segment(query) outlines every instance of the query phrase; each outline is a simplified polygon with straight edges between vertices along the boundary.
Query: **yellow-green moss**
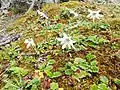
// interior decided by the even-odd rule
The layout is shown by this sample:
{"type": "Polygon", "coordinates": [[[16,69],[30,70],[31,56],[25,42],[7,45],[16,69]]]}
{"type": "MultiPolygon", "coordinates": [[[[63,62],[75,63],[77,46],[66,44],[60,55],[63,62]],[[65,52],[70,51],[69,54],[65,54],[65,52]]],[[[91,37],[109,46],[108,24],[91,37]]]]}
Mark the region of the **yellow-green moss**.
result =
{"type": "Polygon", "coordinates": [[[53,17],[60,14],[60,12],[61,8],[59,4],[48,4],[46,5],[42,8],[43,13],[44,12],[47,13],[49,17],[53,17]]]}
{"type": "Polygon", "coordinates": [[[65,2],[60,4],[60,6],[64,7],[73,8],[80,6],[81,6],[81,3],[77,1],[68,1],[70,2],[65,2]]]}
{"type": "Polygon", "coordinates": [[[112,30],[120,30],[120,18],[108,18],[107,21],[109,24],[112,30]]]}
{"type": "Polygon", "coordinates": [[[16,20],[14,21],[16,22],[12,22],[14,23],[10,26],[8,28],[9,31],[13,30],[17,30],[20,26],[26,25],[24,24],[33,18],[36,18],[34,17],[38,14],[34,11],[31,11],[27,14],[25,14],[16,20]]]}

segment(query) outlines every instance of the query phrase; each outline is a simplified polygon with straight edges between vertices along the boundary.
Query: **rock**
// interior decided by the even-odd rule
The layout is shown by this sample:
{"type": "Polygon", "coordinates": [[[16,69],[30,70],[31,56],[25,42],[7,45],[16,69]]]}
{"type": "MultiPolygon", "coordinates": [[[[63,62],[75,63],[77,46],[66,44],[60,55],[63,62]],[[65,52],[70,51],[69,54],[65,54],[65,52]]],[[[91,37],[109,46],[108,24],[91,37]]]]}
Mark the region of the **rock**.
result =
{"type": "Polygon", "coordinates": [[[2,36],[4,35],[0,35],[0,46],[4,46],[14,41],[18,40],[21,36],[21,34],[8,34],[6,35],[2,36]]]}

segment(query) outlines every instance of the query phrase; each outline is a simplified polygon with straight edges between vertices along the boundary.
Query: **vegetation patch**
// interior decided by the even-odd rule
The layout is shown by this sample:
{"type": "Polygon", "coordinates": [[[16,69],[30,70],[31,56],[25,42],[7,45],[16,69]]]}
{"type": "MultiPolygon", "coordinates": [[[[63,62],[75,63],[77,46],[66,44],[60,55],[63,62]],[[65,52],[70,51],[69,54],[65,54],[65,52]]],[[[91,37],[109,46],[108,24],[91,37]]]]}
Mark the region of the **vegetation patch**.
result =
{"type": "Polygon", "coordinates": [[[19,33],[22,33],[22,37],[17,41],[13,42],[8,45],[0,47],[0,77],[1,83],[0,81],[1,87],[0,85],[1,90],[42,90],[40,89],[47,90],[47,89],[54,90],[113,90],[118,90],[120,82],[120,24],[118,16],[108,16],[111,14],[119,14],[115,11],[119,9],[117,8],[112,11],[112,6],[108,12],[107,5],[89,5],[88,3],[78,2],[74,2],[70,1],[72,2],[67,2],[59,4],[48,4],[43,7],[39,12],[35,11],[30,11],[29,13],[22,16],[15,21],[12,26],[8,27],[8,30],[14,30],[19,33]],[[98,10],[102,8],[106,9],[100,11],[98,10]]]}

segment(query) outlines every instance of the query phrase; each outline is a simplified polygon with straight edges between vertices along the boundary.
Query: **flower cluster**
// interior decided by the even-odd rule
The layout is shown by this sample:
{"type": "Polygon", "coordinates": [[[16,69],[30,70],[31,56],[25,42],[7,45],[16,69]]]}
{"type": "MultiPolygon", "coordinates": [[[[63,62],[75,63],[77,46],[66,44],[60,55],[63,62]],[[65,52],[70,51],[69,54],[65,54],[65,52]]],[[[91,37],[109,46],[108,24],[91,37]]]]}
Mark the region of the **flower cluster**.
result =
{"type": "Polygon", "coordinates": [[[39,11],[41,10],[37,10],[37,13],[42,17],[46,19],[48,19],[47,15],[45,15],[45,13],[39,11]]]}
{"type": "Polygon", "coordinates": [[[103,15],[99,13],[102,12],[100,10],[96,11],[93,11],[89,9],[88,10],[89,13],[87,17],[94,20],[93,21],[94,23],[95,19],[99,19],[103,17],[103,15]]]}
{"type": "MultiPolygon", "coordinates": [[[[62,49],[68,48],[69,49],[73,48],[75,51],[76,49],[74,45],[75,41],[72,40],[71,37],[67,36],[64,32],[63,34],[63,37],[61,38],[57,38],[57,40],[61,42],[60,44],[62,45],[62,49]]],[[[100,14],[100,10],[96,11],[91,11],[93,10],[88,9],[89,15],[88,13],[87,17],[94,20],[93,21],[94,23],[95,19],[99,19],[103,17],[103,16],[104,15],[100,14]]],[[[26,39],[24,43],[28,44],[27,45],[27,49],[28,48],[31,46],[35,46],[34,40],[31,38],[30,39],[26,39]]],[[[37,12],[38,14],[46,19],[48,19],[47,15],[45,15],[42,11],[41,13],[38,9],[37,12]]],[[[70,13],[74,14],[75,17],[78,17],[78,14],[72,10],[70,10],[70,13]]]]}
{"type": "Polygon", "coordinates": [[[28,48],[32,46],[35,46],[34,40],[31,38],[29,39],[27,39],[23,42],[28,45],[25,47],[28,48]]]}
{"type": "Polygon", "coordinates": [[[75,50],[76,49],[73,44],[74,43],[76,42],[72,40],[71,41],[71,37],[68,37],[64,32],[63,34],[63,38],[57,38],[57,40],[61,42],[62,48],[63,49],[67,48],[67,46],[70,50],[71,48],[71,47],[75,50]]]}

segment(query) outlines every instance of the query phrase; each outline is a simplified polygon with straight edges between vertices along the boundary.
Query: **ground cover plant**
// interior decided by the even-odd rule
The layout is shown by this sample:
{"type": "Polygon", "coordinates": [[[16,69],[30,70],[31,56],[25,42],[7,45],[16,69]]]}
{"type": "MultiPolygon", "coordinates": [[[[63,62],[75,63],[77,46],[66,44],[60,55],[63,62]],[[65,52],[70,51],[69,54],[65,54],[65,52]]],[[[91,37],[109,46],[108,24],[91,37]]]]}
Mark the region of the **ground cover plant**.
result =
{"type": "Polygon", "coordinates": [[[96,4],[92,5],[84,2],[70,1],[71,2],[66,2],[58,4],[49,4],[45,5],[42,9],[36,11],[32,10],[28,13],[23,15],[13,22],[7,29],[8,32],[14,31],[21,34],[21,38],[16,41],[10,43],[4,46],[0,46],[0,89],[3,90],[119,90],[120,88],[120,10],[119,12],[120,6],[106,4],[102,5],[100,4],[96,4]]]}

